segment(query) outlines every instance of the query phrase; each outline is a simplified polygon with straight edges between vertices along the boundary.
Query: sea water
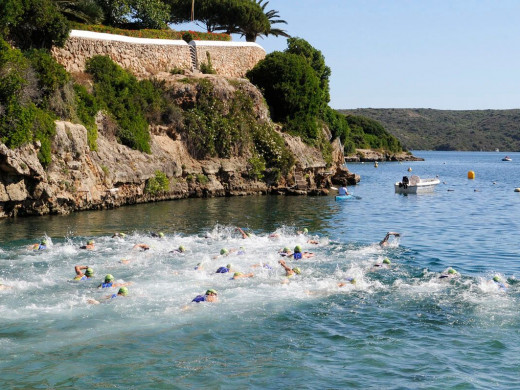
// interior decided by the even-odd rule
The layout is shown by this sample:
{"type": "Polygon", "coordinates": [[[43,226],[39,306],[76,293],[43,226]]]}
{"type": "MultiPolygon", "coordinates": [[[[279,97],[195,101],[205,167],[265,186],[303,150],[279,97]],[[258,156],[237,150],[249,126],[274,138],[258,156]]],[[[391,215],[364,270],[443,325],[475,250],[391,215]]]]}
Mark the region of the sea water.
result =
{"type": "Polygon", "coordinates": [[[350,170],[361,175],[361,184],[349,188],[358,199],[337,202],[333,197],[294,197],[272,196],[181,200],[69,215],[20,218],[0,221],[0,283],[11,288],[0,289],[0,388],[123,388],[146,389],[196,388],[344,388],[439,389],[520,388],[519,239],[520,194],[513,191],[520,186],[520,153],[511,153],[512,162],[502,162],[498,153],[416,152],[425,162],[348,164],[350,170]],[[431,195],[395,195],[393,183],[412,173],[426,178],[438,176],[441,182],[431,195]],[[297,261],[286,257],[288,266],[301,268],[302,274],[288,279],[279,263],[281,249],[298,245],[315,256],[297,261]],[[118,289],[97,289],[106,274],[114,275],[117,283],[129,283],[129,296],[106,300],[118,289]],[[96,272],[91,281],[73,282],[75,265],[89,265],[96,272]],[[255,274],[252,278],[230,280],[231,274],[215,274],[216,269],[229,263],[235,271],[255,274]],[[218,290],[218,302],[190,303],[193,298],[211,288],[218,290]],[[402,234],[383,249],[378,244],[388,230],[402,234]],[[29,246],[45,238],[49,249],[34,252],[29,246]],[[439,278],[450,266],[459,271],[455,278],[439,278]],[[93,252],[78,248],[92,238],[96,242],[93,252]],[[498,275],[509,287],[504,290],[491,280],[498,275]],[[392,262],[389,268],[373,267],[387,258],[392,262]],[[244,240],[236,227],[248,230],[252,236],[244,240]],[[147,251],[132,249],[140,242],[151,246],[147,251]],[[111,238],[115,232],[126,232],[125,238],[111,238]],[[164,238],[152,237],[151,232],[164,232],[164,238]],[[476,179],[467,179],[468,170],[475,171],[476,179]],[[185,253],[171,252],[183,245],[185,253]],[[228,256],[219,255],[222,248],[228,249],[228,256]]]}

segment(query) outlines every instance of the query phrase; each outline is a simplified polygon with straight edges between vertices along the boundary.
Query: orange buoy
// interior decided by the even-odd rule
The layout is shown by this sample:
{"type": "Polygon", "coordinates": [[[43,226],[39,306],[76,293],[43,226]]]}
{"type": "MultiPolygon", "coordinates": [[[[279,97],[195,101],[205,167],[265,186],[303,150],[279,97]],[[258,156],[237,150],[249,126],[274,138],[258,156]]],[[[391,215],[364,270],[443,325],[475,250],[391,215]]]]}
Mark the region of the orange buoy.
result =
{"type": "Polygon", "coordinates": [[[475,179],[475,172],[473,171],[468,171],[468,174],[467,175],[468,179],[475,179]]]}

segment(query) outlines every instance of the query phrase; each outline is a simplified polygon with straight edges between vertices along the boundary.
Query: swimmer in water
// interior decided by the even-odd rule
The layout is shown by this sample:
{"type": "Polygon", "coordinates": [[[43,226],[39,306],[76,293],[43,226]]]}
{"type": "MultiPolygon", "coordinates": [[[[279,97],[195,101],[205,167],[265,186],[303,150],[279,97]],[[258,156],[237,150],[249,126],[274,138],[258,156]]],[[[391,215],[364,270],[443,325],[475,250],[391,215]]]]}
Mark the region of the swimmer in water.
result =
{"type": "Polygon", "coordinates": [[[139,244],[135,244],[132,249],[139,249],[143,251],[149,250],[150,248],[150,246],[146,244],[140,243],[139,244]]]}
{"type": "Polygon", "coordinates": [[[377,263],[373,265],[373,269],[377,270],[378,269],[386,268],[387,269],[391,267],[391,261],[387,258],[386,258],[381,262],[383,263],[377,263]]]}
{"type": "Polygon", "coordinates": [[[86,265],[82,266],[76,265],[75,268],[76,275],[74,279],[72,280],[77,281],[85,281],[91,278],[94,274],[94,273],[93,269],[86,265]],[[86,270],[83,274],[82,270],[86,270]]]}
{"type": "Polygon", "coordinates": [[[181,245],[176,249],[169,252],[172,253],[183,253],[187,250],[186,249],[183,245],[181,245]]]}
{"type": "Polygon", "coordinates": [[[10,289],[13,287],[11,286],[5,285],[1,283],[0,284],[0,290],[5,290],[10,289]]]}
{"type": "Polygon", "coordinates": [[[80,249],[93,250],[95,249],[95,244],[94,240],[88,240],[86,245],[80,246],[80,249]]]}
{"type": "Polygon", "coordinates": [[[224,266],[220,267],[216,270],[216,273],[226,273],[231,272],[231,264],[227,264],[224,268],[224,266]]]}
{"type": "Polygon", "coordinates": [[[217,291],[213,289],[208,289],[204,295],[199,295],[195,297],[192,301],[197,303],[204,302],[216,302],[218,299],[218,295],[217,291]]]}
{"type": "Polygon", "coordinates": [[[454,278],[460,276],[460,275],[456,270],[451,267],[450,267],[442,273],[441,274],[439,277],[439,279],[449,279],[454,278]]]}
{"type": "Polygon", "coordinates": [[[288,256],[289,257],[293,255],[293,252],[287,247],[285,247],[279,251],[280,255],[280,256],[284,257],[288,256]]]}
{"type": "Polygon", "coordinates": [[[314,256],[314,253],[310,252],[302,252],[302,250],[301,246],[297,245],[294,249],[293,257],[296,261],[297,260],[304,258],[309,258],[314,256]]]}
{"type": "Polygon", "coordinates": [[[338,283],[338,287],[343,287],[347,285],[355,285],[356,283],[356,279],[352,277],[347,277],[345,280],[345,282],[342,282],[338,283]]]}
{"type": "Polygon", "coordinates": [[[400,237],[400,233],[394,232],[388,232],[384,238],[379,244],[381,247],[385,247],[389,244],[388,241],[391,235],[395,236],[396,238],[400,237]]]}
{"type": "Polygon", "coordinates": [[[126,236],[126,234],[124,233],[117,232],[111,237],[114,238],[125,238],[126,236]]]}
{"type": "Polygon", "coordinates": [[[284,260],[279,260],[279,264],[285,269],[286,273],[286,275],[284,276],[290,277],[294,276],[296,273],[296,275],[300,275],[301,274],[301,270],[297,267],[293,268],[288,267],[285,262],[284,260]]]}
{"type": "Polygon", "coordinates": [[[503,281],[501,277],[499,275],[495,275],[492,280],[492,281],[497,287],[500,290],[506,291],[508,289],[509,285],[503,281]]]}
{"type": "Polygon", "coordinates": [[[101,284],[97,287],[100,288],[109,288],[122,287],[131,285],[131,282],[125,283],[114,283],[114,276],[110,274],[107,274],[105,277],[104,283],[101,284]]]}
{"type": "Polygon", "coordinates": [[[240,232],[242,236],[243,239],[247,239],[247,238],[251,237],[251,233],[248,231],[249,232],[244,232],[244,230],[240,228],[236,228],[236,230],[240,232]]]}
{"type": "Polygon", "coordinates": [[[35,250],[43,250],[47,249],[47,240],[43,239],[39,244],[34,244],[30,246],[30,249],[35,250]]]}
{"type": "Polygon", "coordinates": [[[203,270],[203,266],[202,263],[198,263],[194,268],[194,270],[199,270],[199,271],[203,270]]]}
{"type": "Polygon", "coordinates": [[[164,233],[162,232],[157,232],[159,233],[153,232],[150,233],[151,237],[157,238],[161,238],[161,240],[164,236],[164,233]]]}
{"type": "MultiPolygon", "coordinates": [[[[106,301],[116,298],[121,297],[126,297],[128,294],[128,288],[126,287],[121,287],[116,294],[109,295],[104,297],[103,299],[106,301]]],[[[92,304],[100,304],[101,302],[94,299],[87,299],[87,303],[92,304]]]]}
{"type": "Polygon", "coordinates": [[[241,272],[236,272],[232,275],[234,276],[230,279],[235,280],[241,278],[249,278],[254,277],[254,274],[252,273],[245,274],[241,272]]]}

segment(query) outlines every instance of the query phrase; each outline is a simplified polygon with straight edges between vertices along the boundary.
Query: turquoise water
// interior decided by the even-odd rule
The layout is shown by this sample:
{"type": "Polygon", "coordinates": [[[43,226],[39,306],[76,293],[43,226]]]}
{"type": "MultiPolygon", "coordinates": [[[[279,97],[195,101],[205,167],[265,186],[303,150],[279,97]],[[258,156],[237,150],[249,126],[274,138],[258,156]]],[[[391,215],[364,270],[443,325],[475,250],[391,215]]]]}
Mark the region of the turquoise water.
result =
{"type": "Polygon", "coordinates": [[[459,389],[520,388],[518,357],[520,353],[519,283],[520,267],[519,224],[520,194],[512,190],[520,185],[520,153],[512,153],[513,162],[502,162],[500,153],[415,152],[427,161],[410,163],[350,164],[349,169],[363,176],[360,185],[349,188],[361,199],[339,202],[332,197],[256,197],[184,200],[126,207],[115,210],[0,221],[0,282],[12,288],[0,290],[0,388],[123,388],[146,389],[197,388],[312,388],[459,389]],[[403,196],[394,193],[392,184],[406,174],[408,167],[423,178],[439,175],[441,183],[433,194],[403,196]],[[313,258],[287,263],[302,269],[302,274],[285,281],[277,250],[298,245],[316,254],[313,258]],[[129,297],[103,300],[110,293],[96,288],[106,273],[113,274],[119,283],[131,282],[129,297]],[[75,265],[90,265],[96,273],[93,281],[71,282],[75,265]],[[228,274],[214,274],[218,267],[229,263],[238,271],[254,273],[254,278],[231,280],[228,274]],[[195,304],[189,301],[209,288],[218,290],[220,302],[195,304]],[[383,250],[377,244],[389,230],[403,235],[383,250]],[[49,250],[35,252],[26,248],[46,236],[51,243],[49,250]],[[450,265],[461,273],[454,279],[438,278],[450,265]],[[252,229],[252,237],[245,240],[234,231],[236,226],[252,229]],[[497,274],[510,286],[505,292],[490,280],[497,274]],[[83,251],[78,247],[95,238],[96,251],[83,251]],[[389,269],[373,268],[387,256],[393,264],[389,269]],[[142,252],[131,249],[135,243],[147,243],[152,249],[142,252]],[[216,257],[222,248],[238,249],[227,257],[216,257]],[[164,239],[151,238],[150,231],[164,231],[164,239]],[[184,254],[169,253],[181,244],[188,249],[184,254]],[[357,283],[338,287],[347,277],[354,277],[357,283]],[[110,238],[116,230],[127,233],[126,238],[110,238]],[[475,170],[476,180],[467,180],[467,171],[475,170]],[[309,237],[296,233],[306,226],[309,230],[309,237]],[[103,301],[98,305],[87,304],[88,298],[103,301]],[[307,243],[310,238],[320,241],[318,245],[307,243]],[[194,270],[196,263],[202,263],[203,270],[194,270]]]}

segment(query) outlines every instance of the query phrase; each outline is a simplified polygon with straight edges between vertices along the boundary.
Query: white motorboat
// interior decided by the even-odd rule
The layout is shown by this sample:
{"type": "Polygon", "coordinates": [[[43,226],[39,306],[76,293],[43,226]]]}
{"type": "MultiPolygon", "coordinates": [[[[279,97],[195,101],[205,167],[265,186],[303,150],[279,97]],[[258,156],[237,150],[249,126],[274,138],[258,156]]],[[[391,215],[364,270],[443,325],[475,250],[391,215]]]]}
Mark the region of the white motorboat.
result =
{"type": "Polygon", "coordinates": [[[440,182],[440,180],[436,178],[432,178],[422,179],[416,175],[412,175],[409,179],[408,176],[404,176],[402,181],[394,183],[395,193],[408,194],[416,194],[433,192],[435,188],[440,182]]]}

